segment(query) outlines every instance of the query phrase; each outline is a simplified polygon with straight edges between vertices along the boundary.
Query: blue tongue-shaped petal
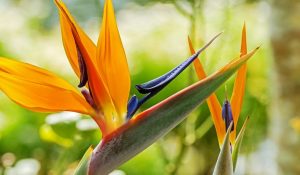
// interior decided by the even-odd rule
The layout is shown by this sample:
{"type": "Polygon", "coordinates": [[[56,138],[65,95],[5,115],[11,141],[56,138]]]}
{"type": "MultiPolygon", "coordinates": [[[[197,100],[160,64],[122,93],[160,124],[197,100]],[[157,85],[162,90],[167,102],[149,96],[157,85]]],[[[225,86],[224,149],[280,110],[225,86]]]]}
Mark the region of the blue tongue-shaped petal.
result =
{"type": "Polygon", "coordinates": [[[127,119],[134,115],[134,114],[139,107],[139,99],[135,96],[137,95],[133,95],[129,101],[127,107],[127,119]]]}
{"type": "Polygon", "coordinates": [[[131,98],[128,103],[127,110],[127,119],[130,119],[135,113],[139,107],[149,99],[160,91],[165,87],[173,80],[184,70],[198,57],[200,53],[202,53],[218,36],[222,33],[219,33],[214,37],[202,48],[197,52],[182,63],[167,73],[155,79],[139,85],[136,85],[136,89],[142,94],[148,94],[139,100],[134,94],[131,98]]]}
{"type": "MultiPolygon", "coordinates": [[[[233,118],[231,106],[229,101],[226,99],[223,105],[222,110],[222,117],[224,121],[226,126],[226,130],[228,129],[231,123],[232,121],[233,123],[233,118]]],[[[233,131],[235,126],[234,127],[234,122],[232,128],[231,126],[231,131],[233,131]]]]}
{"type": "Polygon", "coordinates": [[[198,56],[198,55],[206,49],[221,33],[219,33],[214,37],[202,48],[197,52],[182,63],[178,66],[174,68],[174,69],[163,75],[155,79],[139,85],[136,85],[136,88],[140,93],[145,94],[149,93],[153,91],[160,90],[166,86],[193,62],[198,56]]]}

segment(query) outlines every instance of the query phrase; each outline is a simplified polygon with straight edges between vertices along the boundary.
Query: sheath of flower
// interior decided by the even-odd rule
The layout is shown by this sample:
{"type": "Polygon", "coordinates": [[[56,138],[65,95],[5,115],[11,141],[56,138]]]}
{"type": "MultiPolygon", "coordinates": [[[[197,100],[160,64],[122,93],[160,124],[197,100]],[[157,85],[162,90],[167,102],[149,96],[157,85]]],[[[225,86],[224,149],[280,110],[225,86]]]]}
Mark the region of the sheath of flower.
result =
{"type": "MultiPolygon", "coordinates": [[[[207,103],[214,123],[220,147],[222,146],[226,132],[228,127],[232,120],[233,121],[233,125],[230,136],[230,141],[233,147],[234,146],[236,137],[236,128],[240,113],[242,105],[242,100],[244,95],[246,80],[247,65],[245,64],[238,69],[237,75],[235,79],[233,91],[232,96],[230,101],[226,99],[222,108],[214,92],[207,100],[207,103]]],[[[241,52],[240,57],[242,57],[247,54],[247,48],[246,29],[246,25],[244,24],[242,31],[241,47],[240,52],[241,52]]],[[[199,59],[195,59],[194,64],[193,62],[199,80],[206,78],[206,74],[201,63],[199,59]]],[[[193,48],[191,40],[188,38],[191,53],[195,52],[193,48]]]]}
{"type": "Polygon", "coordinates": [[[55,3],[58,8],[61,28],[62,38],[66,54],[75,73],[79,78],[79,91],[71,85],[51,72],[26,63],[22,63],[11,59],[4,58],[0,58],[0,89],[15,102],[28,109],[39,112],[48,112],[71,111],[89,115],[95,120],[101,130],[104,137],[124,124],[132,117],[140,106],[150,98],[161,90],[197,58],[197,56],[213,42],[220,34],[217,35],[201,49],[177,67],[160,77],[143,84],[136,86],[139,92],[146,95],[141,100],[134,96],[128,102],[130,89],[130,76],[126,56],[116,23],[112,0],[105,0],[101,30],[97,45],[88,37],[76,22],[65,5],[61,0],[55,0],[55,3]]]}

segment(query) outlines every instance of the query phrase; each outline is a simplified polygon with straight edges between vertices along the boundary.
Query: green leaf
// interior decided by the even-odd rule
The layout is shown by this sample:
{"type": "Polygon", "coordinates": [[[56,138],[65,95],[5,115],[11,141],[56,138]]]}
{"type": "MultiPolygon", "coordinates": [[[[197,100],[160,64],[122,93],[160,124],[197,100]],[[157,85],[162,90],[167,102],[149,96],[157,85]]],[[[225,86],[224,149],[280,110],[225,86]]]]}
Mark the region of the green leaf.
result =
{"type": "Polygon", "coordinates": [[[232,153],[233,168],[234,172],[236,167],[239,151],[240,151],[240,146],[241,148],[243,138],[245,131],[247,123],[248,123],[249,117],[247,117],[237,137],[235,144],[235,146],[232,153]]]}
{"type": "Polygon", "coordinates": [[[88,171],[88,165],[90,158],[91,155],[93,151],[92,147],[89,147],[82,158],[77,167],[75,171],[74,175],[86,175],[88,171]]]}
{"type": "Polygon", "coordinates": [[[195,109],[235,72],[242,65],[259,49],[257,48],[246,55],[231,62],[212,75],[192,85],[172,96],[145,111],[139,114],[121,127],[102,139],[101,143],[95,148],[92,155],[89,168],[89,175],[102,175],[107,174],[148,147],[157,140],[166,134],[187,117],[189,113],[195,109]]]}
{"type": "Polygon", "coordinates": [[[230,132],[233,124],[232,122],[227,130],[227,131],[223,145],[217,160],[213,173],[213,175],[233,175],[233,169],[231,153],[230,146],[230,142],[229,138],[230,132]]]}

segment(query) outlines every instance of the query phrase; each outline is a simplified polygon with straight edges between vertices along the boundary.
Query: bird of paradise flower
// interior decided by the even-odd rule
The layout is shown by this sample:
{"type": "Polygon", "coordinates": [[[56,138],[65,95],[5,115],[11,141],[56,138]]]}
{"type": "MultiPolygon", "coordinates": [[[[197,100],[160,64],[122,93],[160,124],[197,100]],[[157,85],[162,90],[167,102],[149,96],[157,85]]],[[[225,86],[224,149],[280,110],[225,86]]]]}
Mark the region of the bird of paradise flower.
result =
{"type": "Polygon", "coordinates": [[[27,64],[14,61],[10,59],[1,58],[2,81],[3,87],[1,88],[12,100],[26,108],[40,112],[73,111],[92,116],[101,129],[103,137],[105,136],[123,124],[134,115],[138,107],[164,87],[182,71],[218,36],[214,37],[203,49],[176,68],[165,75],[148,83],[137,85],[139,91],[144,94],[149,94],[139,101],[135,95],[128,101],[130,86],[130,76],[127,61],[115,19],[114,12],[111,0],[107,0],[105,4],[103,19],[103,23],[97,47],[91,40],[82,30],[77,24],[63,3],[58,0],[54,0],[59,10],[62,36],[64,47],[70,63],[76,74],[80,79],[79,88],[81,88],[81,94],[74,88],[66,82],[52,73],[37,67],[27,64]]]}
{"type": "MultiPolygon", "coordinates": [[[[242,100],[244,95],[246,80],[247,65],[245,64],[237,71],[237,75],[235,81],[231,100],[230,102],[226,99],[222,108],[215,93],[212,94],[207,100],[208,105],[215,127],[219,144],[221,146],[222,146],[226,132],[231,122],[233,122],[232,132],[230,138],[231,142],[234,146],[236,134],[236,127],[241,110],[242,104],[242,100]]],[[[199,80],[206,78],[206,74],[203,68],[203,66],[200,60],[196,59],[193,63],[195,70],[199,80]]],[[[246,30],[246,26],[244,24],[242,32],[241,47],[240,53],[241,51],[241,57],[247,54],[246,30]]],[[[191,41],[188,37],[188,41],[191,53],[194,54],[195,52],[191,41]]]]}
{"type": "MultiPolygon", "coordinates": [[[[207,99],[207,103],[214,123],[220,148],[222,147],[226,133],[231,123],[232,123],[230,134],[230,143],[233,149],[233,154],[234,168],[235,168],[240,141],[243,136],[244,131],[249,118],[247,117],[239,134],[238,138],[236,138],[236,128],[240,114],[242,106],[242,102],[245,91],[246,80],[247,66],[245,63],[237,72],[236,78],[234,84],[232,96],[230,102],[227,98],[227,93],[226,95],[226,99],[221,108],[221,106],[215,93],[214,93],[207,99]],[[235,144],[238,139],[239,142],[237,146],[237,150],[235,150],[235,144]]],[[[240,52],[240,57],[241,57],[247,54],[247,46],[246,29],[246,25],[244,24],[242,31],[241,47],[240,52]]],[[[199,80],[200,80],[206,77],[206,74],[204,70],[200,60],[196,59],[193,63],[195,70],[199,80]]],[[[188,39],[191,54],[195,53],[190,38],[188,39]]]]}
{"type": "Polygon", "coordinates": [[[89,174],[106,174],[147,147],[183,120],[189,112],[202,102],[211,93],[228,78],[258,50],[256,49],[239,59],[233,61],[208,78],[180,92],[149,109],[139,114],[135,114],[139,107],[166,86],[191,63],[196,59],[198,55],[212,43],[220,34],[216,35],[201,49],[175,68],[164,75],[148,82],[136,86],[137,90],[146,96],[140,99],[133,95],[129,101],[130,77],[126,56],[118,30],[113,7],[112,0],[105,0],[101,32],[96,46],[79,26],[71,15],[66,6],[59,0],[55,0],[59,13],[61,28],[62,38],[66,54],[73,69],[80,80],[78,87],[81,88],[81,93],[71,85],[51,72],[35,66],[5,58],[0,58],[0,89],[16,103],[28,109],[39,112],[73,111],[89,115],[93,118],[100,128],[103,137],[102,141],[96,148],[91,158],[89,174]]]}

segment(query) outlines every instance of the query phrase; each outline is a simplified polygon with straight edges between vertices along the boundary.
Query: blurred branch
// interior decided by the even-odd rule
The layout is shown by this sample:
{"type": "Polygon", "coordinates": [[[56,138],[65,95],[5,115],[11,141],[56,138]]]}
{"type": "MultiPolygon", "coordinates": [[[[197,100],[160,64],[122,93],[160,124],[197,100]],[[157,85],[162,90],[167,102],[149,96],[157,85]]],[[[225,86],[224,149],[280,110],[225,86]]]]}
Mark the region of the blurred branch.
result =
{"type": "Polygon", "coordinates": [[[192,16],[192,13],[190,13],[182,7],[178,1],[179,0],[172,0],[172,2],[175,7],[178,11],[178,12],[182,14],[183,16],[188,17],[192,16]]]}
{"type": "Polygon", "coordinates": [[[211,119],[211,117],[207,117],[207,118],[196,130],[196,137],[197,139],[201,139],[209,130],[213,125],[213,123],[211,119]]]}

